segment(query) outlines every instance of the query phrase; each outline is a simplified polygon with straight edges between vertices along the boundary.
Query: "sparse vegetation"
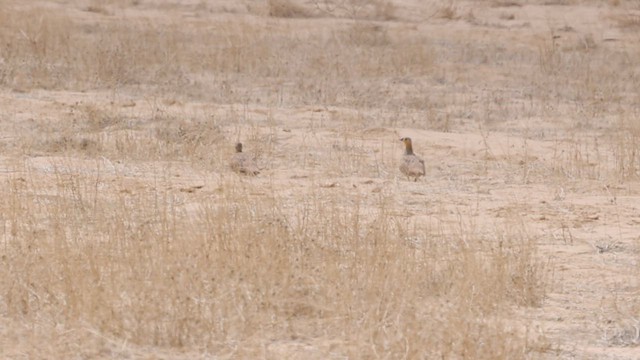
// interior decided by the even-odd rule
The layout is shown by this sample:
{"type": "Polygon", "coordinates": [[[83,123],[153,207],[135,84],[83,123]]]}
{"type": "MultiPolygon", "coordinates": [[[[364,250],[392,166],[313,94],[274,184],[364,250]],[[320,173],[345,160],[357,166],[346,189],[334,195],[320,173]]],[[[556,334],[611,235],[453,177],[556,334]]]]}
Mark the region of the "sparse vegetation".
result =
{"type": "MultiPolygon", "coordinates": [[[[389,215],[389,200],[381,196],[374,204],[375,214],[345,209],[339,199],[345,196],[357,202],[365,201],[345,193],[328,197],[329,206],[321,206],[324,198],[312,193],[297,207],[287,211],[283,199],[250,195],[258,189],[242,189],[232,182],[222,184],[224,194],[215,202],[203,198],[188,209],[179,205],[185,200],[171,191],[171,169],[159,168],[156,190],[139,192],[128,186],[110,186],[103,181],[113,173],[102,165],[86,176],[77,176],[72,163],[61,163],[51,175],[56,194],[47,203],[28,205],[42,186],[15,178],[9,180],[14,190],[3,210],[11,224],[5,236],[3,274],[4,304],[8,317],[31,321],[54,317],[65,324],[86,323],[107,337],[120,338],[142,346],[204,347],[214,352],[231,353],[238,343],[250,357],[255,337],[285,339],[321,331],[341,335],[334,339],[357,345],[357,353],[424,354],[449,357],[485,347],[486,357],[514,358],[528,351],[523,334],[493,318],[514,304],[537,305],[543,298],[542,274],[532,243],[515,233],[499,234],[499,245],[467,237],[474,233],[459,228],[450,234],[405,229],[397,217],[389,215]],[[406,241],[409,237],[423,239],[415,245],[406,241]]],[[[356,355],[346,348],[344,355],[356,355]]]]}
{"type": "Polygon", "coordinates": [[[640,138],[636,60],[640,51],[632,39],[638,10],[624,1],[477,1],[400,2],[381,0],[200,2],[119,0],[27,2],[0,0],[0,179],[2,187],[0,247],[0,358],[355,358],[427,358],[486,359],[597,358],[605,350],[622,359],[632,358],[638,346],[638,303],[637,199],[640,173],[640,138]],[[416,182],[405,181],[398,170],[404,136],[413,137],[415,150],[426,160],[426,175],[416,182]],[[254,177],[238,177],[227,164],[239,140],[256,156],[261,173],[254,177]],[[585,30],[598,21],[623,31],[609,37],[585,30]],[[546,10],[551,6],[582,7],[580,19],[546,10]]]}

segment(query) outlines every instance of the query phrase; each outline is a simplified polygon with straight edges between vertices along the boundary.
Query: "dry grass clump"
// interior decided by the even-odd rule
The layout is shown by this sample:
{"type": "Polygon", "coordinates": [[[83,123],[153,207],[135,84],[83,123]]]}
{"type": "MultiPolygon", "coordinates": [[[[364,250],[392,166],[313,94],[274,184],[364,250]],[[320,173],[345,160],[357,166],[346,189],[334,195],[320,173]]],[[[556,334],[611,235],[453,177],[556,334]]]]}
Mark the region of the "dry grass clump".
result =
{"type": "Polygon", "coordinates": [[[616,22],[618,27],[627,31],[637,31],[640,27],[640,14],[629,13],[628,14],[613,16],[612,19],[616,22]]]}
{"type": "MultiPolygon", "coordinates": [[[[135,7],[141,4],[141,0],[88,0],[89,4],[82,8],[85,11],[94,13],[99,14],[105,16],[111,16],[119,10],[125,9],[129,7],[135,7]]],[[[168,5],[162,4],[159,6],[166,6],[168,5]]]]}
{"type": "Polygon", "coordinates": [[[112,15],[112,14],[107,8],[102,5],[98,3],[93,3],[95,4],[88,5],[85,9],[85,11],[99,14],[104,15],[112,15]]]}
{"type": "Polygon", "coordinates": [[[73,153],[82,154],[93,157],[104,152],[100,143],[94,139],[88,137],[69,134],[59,133],[50,138],[46,139],[41,142],[37,142],[37,146],[30,149],[29,153],[34,154],[68,154],[73,153]]]}
{"type": "MultiPolygon", "coordinates": [[[[187,161],[210,168],[217,168],[224,163],[226,135],[220,125],[220,120],[212,116],[195,116],[191,118],[168,112],[157,111],[145,112],[138,116],[132,115],[116,106],[91,104],[76,106],[71,113],[70,119],[54,120],[45,118],[35,121],[29,131],[19,132],[8,147],[15,153],[34,156],[55,155],[78,156],[84,158],[104,158],[114,161],[126,160],[141,161],[157,160],[166,161],[187,161]]],[[[268,146],[269,142],[265,140],[264,145],[268,146]]]]}
{"type": "Polygon", "coordinates": [[[389,37],[388,31],[384,26],[370,23],[355,23],[343,33],[344,39],[348,41],[351,44],[362,47],[369,46],[383,46],[390,45],[391,41],[389,37]]]}
{"type": "Polygon", "coordinates": [[[309,10],[295,3],[291,0],[267,0],[268,15],[273,17],[290,18],[307,18],[312,16],[312,12],[309,10]]]}
{"type": "Polygon", "coordinates": [[[618,123],[618,130],[611,134],[613,147],[613,156],[617,177],[624,179],[637,179],[640,175],[640,125],[635,117],[628,118],[624,116],[618,123]]]}
{"type": "Polygon", "coordinates": [[[453,1],[450,1],[449,3],[438,8],[435,14],[436,17],[438,18],[450,20],[456,20],[460,18],[461,16],[458,8],[453,1]]]}
{"type": "Polygon", "coordinates": [[[512,0],[494,0],[491,5],[494,7],[521,7],[522,5],[520,2],[512,0]]]}
{"type": "Polygon", "coordinates": [[[368,20],[392,20],[396,19],[396,6],[392,1],[383,0],[314,0],[312,2],[319,13],[331,16],[340,17],[345,17],[353,19],[368,20]]]}
{"type": "Polygon", "coordinates": [[[277,196],[260,198],[252,195],[251,184],[220,183],[220,197],[191,199],[185,208],[183,195],[170,192],[171,177],[159,177],[154,190],[135,191],[111,185],[98,171],[91,175],[54,173],[53,183],[43,196],[44,185],[31,177],[13,177],[7,185],[11,191],[0,209],[0,214],[7,223],[3,234],[0,291],[3,295],[0,307],[9,317],[23,321],[53,321],[71,329],[83,324],[106,336],[131,344],[204,349],[212,353],[252,357],[269,341],[306,342],[318,353],[339,353],[345,356],[396,356],[463,357],[471,353],[477,359],[524,358],[531,347],[523,329],[526,323],[507,325],[501,316],[514,305],[538,305],[543,298],[542,273],[531,241],[519,230],[496,234],[501,242],[489,242],[472,229],[459,227],[456,233],[434,233],[409,229],[390,213],[389,199],[381,197],[373,212],[363,211],[357,198],[345,201],[345,193],[327,198],[313,193],[293,208],[277,196]]]}

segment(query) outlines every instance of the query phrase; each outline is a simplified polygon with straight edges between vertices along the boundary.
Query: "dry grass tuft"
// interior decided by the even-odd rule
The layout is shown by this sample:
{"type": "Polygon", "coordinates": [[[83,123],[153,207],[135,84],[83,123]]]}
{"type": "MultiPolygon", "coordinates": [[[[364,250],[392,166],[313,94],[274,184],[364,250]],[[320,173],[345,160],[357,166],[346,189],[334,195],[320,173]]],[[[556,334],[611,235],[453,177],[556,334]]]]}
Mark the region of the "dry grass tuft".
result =
{"type": "Polygon", "coordinates": [[[312,16],[312,12],[309,10],[293,2],[293,0],[268,0],[267,3],[268,11],[268,15],[273,17],[288,18],[307,18],[312,16]]]}
{"type": "Polygon", "coordinates": [[[619,15],[612,18],[617,24],[618,27],[627,31],[637,31],[640,27],[640,14],[627,14],[623,15],[619,15]]]}
{"type": "Polygon", "coordinates": [[[373,19],[386,21],[393,20],[398,20],[397,13],[397,6],[393,2],[384,0],[377,0],[373,2],[373,19]]]}
{"type": "Polygon", "coordinates": [[[396,11],[397,7],[392,1],[384,0],[313,0],[312,2],[317,12],[326,16],[342,18],[348,18],[356,20],[377,20],[384,21],[397,19],[396,11]]]}
{"type": "Polygon", "coordinates": [[[618,130],[612,134],[614,147],[613,151],[614,155],[616,174],[619,178],[626,179],[637,179],[640,175],[640,127],[635,119],[631,119],[624,117],[618,122],[618,130]]]}
{"type": "Polygon", "coordinates": [[[507,0],[501,0],[499,1],[494,1],[492,4],[493,7],[521,7],[522,5],[521,3],[517,1],[507,0]]]}
{"type": "Polygon", "coordinates": [[[452,1],[447,4],[440,7],[437,11],[435,16],[438,18],[450,20],[456,20],[460,18],[461,18],[458,7],[455,5],[453,1],[452,1]]]}

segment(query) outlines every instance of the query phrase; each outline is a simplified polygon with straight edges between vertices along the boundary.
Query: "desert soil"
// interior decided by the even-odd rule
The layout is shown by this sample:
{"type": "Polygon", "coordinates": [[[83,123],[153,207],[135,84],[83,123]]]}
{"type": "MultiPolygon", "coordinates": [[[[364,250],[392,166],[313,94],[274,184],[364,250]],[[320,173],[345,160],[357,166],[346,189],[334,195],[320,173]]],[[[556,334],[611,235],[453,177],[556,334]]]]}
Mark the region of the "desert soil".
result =
{"type": "MultiPolygon", "coordinates": [[[[203,198],[215,202],[228,182],[251,189],[250,197],[279,197],[293,206],[311,193],[321,198],[339,194],[374,212],[380,196],[388,198],[390,213],[408,224],[457,224],[462,216],[480,234],[514,219],[534,239],[544,270],[545,295],[538,305],[514,307],[509,319],[526,326],[531,338],[546,344],[526,357],[580,359],[640,359],[639,321],[640,159],[639,103],[640,45],[637,4],[620,1],[515,2],[485,1],[424,2],[398,0],[391,20],[360,20],[384,28],[392,42],[407,35],[429,40],[435,61],[428,75],[412,77],[410,73],[387,77],[384,84],[365,78],[336,92],[363,102],[297,100],[283,84],[271,80],[193,75],[178,92],[156,84],[126,84],[110,86],[39,86],[25,74],[5,75],[0,94],[0,165],[1,197],[10,198],[17,180],[27,182],[43,198],[54,195],[61,175],[95,178],[101,188],[136,194],[160,188],[175,197],[180,211],[195,211],[203,198]],[[219,137],[212,152],[185,157],[128,156],[91,147],[115,141],[121,128],[104,123],[93,130],[79,130],[72,125],[92,117],[91,109],[126,121],[141,139],[174,122],[215,121],[219,137]],[[428,174],[414,183],[398,172],[403,136],[412,137],[415,152],[426,160],[428,174]],[[225,164],[238,140],[257,155],[262,171],[257,177],[236,176],[225,164]],[[219,90],[226,82],[248,96],[236,102],[187,91],[193,80],[219,90]],[[627,66],[625,78],[608,81],[607,66],[627,66]],[[606,61],[608,52],[627,54],[627,65],[606,61]],[[585,79],[584,72],[594,72],[593,79],[571,84],[571,77],[585,79]],[[558,68],[545,70],[547,54],[558,68]],[[72,145],[57,144],[63,132],[72,145]],[[375,92],[375,104],[365,101],[369,91],[375,92]],[[636,24],[620,21],[631,13],[636,24]],[[88,142],[76,144],[79,133],[88,142]]],[[[240,21],[301,37],[328,29],[350,26],[351,19],[333,16],[291,18],[268,16],[259,1],[166,2],[2,1],[0,5],[11,11],[41,9],[66,12],[73,21],[90,26],[124,20],[161,24],[196,23],[215,28],[216,24],[240,21]],[[107,10],[89,8],[97,4],[107,10]]],[[[17,359],[47,356],[27,348],[55,349],[66,337],[80,336],[86,346],[109,347],[109,352],[94,357],[142,357],[207,357],[202,353],[142,345],[126,356],[114,350],[123,342],[100,339],[102,335],[71,333],[54,336],[36,331],[4,306],[0,307],[0,354],[17,359]]],[[[314,353],[314,345],[271,344],[265,357],[300,358],[314,353]]],[[[9,225],[5,224],[4,240],[10,239],[9,225]]],[[[8,224],[11,215],[5,210],[2,221],[8,224]]],[[[305,76],[323,79],[320,73],[305,76]]],[[[71,353],[53,353],[57,358],[71,353]]]]}

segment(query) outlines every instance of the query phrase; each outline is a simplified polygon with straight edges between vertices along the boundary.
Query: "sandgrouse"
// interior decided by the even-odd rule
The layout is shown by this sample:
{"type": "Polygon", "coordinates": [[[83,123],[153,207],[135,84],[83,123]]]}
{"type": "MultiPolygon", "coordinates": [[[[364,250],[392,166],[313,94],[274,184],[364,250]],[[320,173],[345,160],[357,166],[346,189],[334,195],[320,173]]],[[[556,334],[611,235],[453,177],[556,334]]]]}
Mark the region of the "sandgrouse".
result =
{"type": "Polygon", "coordinates": [[[242,152],[243,147],[242,143],[238,142],[235,146],[236,152],[233,156],[230,161],[230,166],[232,170],[238,173],[248,175],[258,175],[260,171],[256,163],[255,159],[252,155],[242,152]]]}
{"type": "Polygon", "coordinates": [[[412,141],[410,137],[405,137],[400,139],[404,143],[405,147],[405,152],[403,156],[401,164],[399,168],[401,172],[409,178],[413,178],[416,182],[418,178],[425,175],[425,167],[424,160],[413,153],[412,145],[412,141]]]}

